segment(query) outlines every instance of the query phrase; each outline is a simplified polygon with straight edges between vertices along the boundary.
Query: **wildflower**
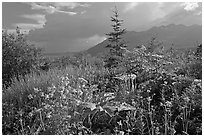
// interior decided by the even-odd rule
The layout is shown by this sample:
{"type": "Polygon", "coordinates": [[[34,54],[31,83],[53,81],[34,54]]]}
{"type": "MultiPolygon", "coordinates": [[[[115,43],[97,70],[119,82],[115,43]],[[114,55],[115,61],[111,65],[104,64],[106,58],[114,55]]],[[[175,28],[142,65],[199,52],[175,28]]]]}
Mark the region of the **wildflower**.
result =
{"type": "Polygon", "coordinates": [[[63,93],[65,89],[65,87],[63,86],[58,87],[61,89],[57,92],[63,93]]]}
{"type": "Polygon", "coordinates": [[[120,120],[121,121],[117,122],[119,126],[122,126],[122,121],[120,120]]]}
{"type": "Polygon", "coordinates": [[[51,113],[53,112],[49,112],[46,117],[49,118],[51,118],[51,113]]]}
{"type": "Polygon", "coordinates": [[[50,93],[52,90],[52,89],[53,88],[49,87],[47,88],[50,93]]]}
{"type": "Polygon", "coordinates": [[[156,135],[159,135],[160,134],[160,130],[159,127],[156,127],[155,129],[156,135]]]}
{"type": "Polygon", "coordinates": [[[166,62],[169,64],[173,64],[173,62],[166,62]]]}
{"type": "Polygon", "coordinates": [[[51,105],[47,104],[43,107],[46,109],[48,109],[50,106],[51,105]]]}
{"type": "Polygon", "coordinates": [[[77,93],[80,95],[84,94],[83,93],[83,91],[79,89],[77,93]]]}
{"type": "Polygon", "coordinates": [[[61,80],[64,81],[65,79],[65,77],[61,77],[61,80]]]}
{"type": "Polygon", "coordinates": [[[27,97],[30,99],[34,98],[33,97],[31,94],[27,97]]]}
{"type": "Polygon", "coordinates": [[[136,103],[133,99],[132,104],[134,107],[136,104],[136,103]]]}
{"type": "Polygon", "coordinates": [[[66,95],[62,95],[62,99],[66,99],[66,95]]]}
{"type": "Polygon", "coordinates": [[[24,113],[21,109],[19,112],[18,110],[18,113],[21,117],[24,113]]]}
{"type": "Polygon", "coordinates": [[[152,91],[148,90],[146,91],[149,93],[152,91]]]}
{"type": "Polygon", "coordinates": [[[82,88],[85,88],[87,86],[84,84],[83,83],[82,88]]]}
{"type": "Polygon", "coordinates": [[[77,93],[77,91],[78,90],[74,89],[73,88],[72,93],[77,93]]]}
{"type": "Polygon", "coordinates": [[[37,93],[41,90],[37,88],[34,88],[34,92],[37,93]]]}
{"type": "Polygon", "coordinates": [[[150,98],[152,97],[149,97],[147,99],[149,103],[152,99],[150,98]]]}
{"type": "Polygon", "coordinates": [[[61,82],[65,84],[65,86],[68,86],[69,82],[70,84],[69,79],[67,79],[64,81],[61,82]]]}
{"type": "Polygon", "coordinates": [[[119,135],[124,135],[125,132],[123,131],[119,131],[119,135]]]}
{"type": "Polygon", "coordinates": [[[113,96],[115,94],[113,93],[105,93],[104,96],[113,96]]]}
{"type": "Polygon", "coordinates": [[[155,57],[162,58],[164,57],[162,55],[155,54],[151,56],[155,57]]]}
{"type": "Polygon", "coordinates": [[[166,106],[168,107],[172,107],[172,103],[170,101],[166,101],[166,106]]]}
{"type": "Polygon", "coordinates": [[[184,101],[189,102],[190,101],[189,97],[185,97],[184,99],[183,97],[184,101]]]}
{"type": "Polygon", "coordinates": [[[33,112],[29,112],[28,116],[29,115],[31,118],[33,116],[33,112]]]}
{"type": "Polygon", "coordinates": [[[197,86],[201,88],[202,87],[202,83],[197,83],[197,86]]]}
{"type": "Polygon", "coordinates": [[[44,97],[45,96],[43,91],[42,93],[41,91],[41,97],[44,97]]]}
{"type": "Polygon", "coordinates": [[[79,80],[81,80],[83,82],[88,83],[88,81],[83,78],[79,78],[79,80]]]}
{"type": "Polygon", "coordinates": [[[49,94],[49,95],[51,99],[54,95],[54,92],[53,92],[49,94]]]}
{"type": "Polygon", "coordinates": [[[67,118],[71,118],[71,115],[67,115],[67,118]]]}
{"type": "Polygon", "coordinates": [[[53,83],[52,86],[51,85],[50,90],[55,90],[56,88],[56,87],[53,83]]]}
{"type": "Polygon", "coordinates": [[[49,99],[49,95],[45,95],[45,99],[49,99]]]}
{"type": "Polygon", "coordinates": [[[194,79],[194,82],[201,82],[201,80],[199,79],[194,79]]]}

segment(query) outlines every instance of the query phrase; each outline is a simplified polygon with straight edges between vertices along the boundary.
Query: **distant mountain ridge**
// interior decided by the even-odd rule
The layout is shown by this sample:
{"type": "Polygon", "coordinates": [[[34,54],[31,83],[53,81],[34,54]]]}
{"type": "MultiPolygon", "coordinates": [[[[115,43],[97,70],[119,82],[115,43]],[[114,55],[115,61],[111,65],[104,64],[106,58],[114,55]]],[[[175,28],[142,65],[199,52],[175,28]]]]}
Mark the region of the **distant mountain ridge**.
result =
{"type": "MultiPolygon", "coordinates": [[[[166,26],[154,27],[148,30],[139,32],[131,31],[127,31],[127,33],[123,35],[126,42],[127,40],[127,47],[128,49],[132,49],[137,46],[142,44],[144,45],[148,44],[147,43],[151,38],[152,37],[156,35],[157,36],[157,40],[164,42],[163,43],[164,48],[167,49],[171,47],[173,45],[174,48],[178,49],[182,48],[186,48],[195,47],[196,45],[196,43],[202,43],[202,26],[200,25],[193,25],[189,26],[181,25],[170,24],[166,26]]],[[[99,53],[104,52],[107,50],[106,45],[109,43],[108,40],[104,40],[104,41],[91,48],[89,48],[86,52],[92,55],[96,55],[99,53]]]]}

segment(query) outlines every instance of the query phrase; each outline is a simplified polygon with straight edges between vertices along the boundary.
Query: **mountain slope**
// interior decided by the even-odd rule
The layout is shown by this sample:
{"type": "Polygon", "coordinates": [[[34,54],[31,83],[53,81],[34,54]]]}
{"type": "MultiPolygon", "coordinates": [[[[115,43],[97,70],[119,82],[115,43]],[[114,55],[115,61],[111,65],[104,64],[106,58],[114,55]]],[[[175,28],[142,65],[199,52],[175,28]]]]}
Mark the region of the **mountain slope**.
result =
{"type": "MultiPolygon", "coordinates": [[[[124,35],[124,39],[128,42],[127,44],[127,48],[130,49],[142,44],[146,45],[146,43],[150,40],[152,36],[156,35],[158,40],[162,41],[163,43],[163,45],[166,49],[173,45],[174,45],[174,48],[179,48],[177,49],[183,48],[187,48],[196,46],[196,42],[201,43],[202,43],[202,26],[196,25],[189,26],[179,25],[169,24],[171,25],[156,27],[154,27],[146,31],[138,32],[133,31],[129,31],[124,35]]],[[[105,48],[108,43],[108,41],[106,40],[102,42],[91,48],[87,50],[88,53],[92,55],[97,55],[97,54],[102,52],[106,52],[107,48],[105,48]]]]}

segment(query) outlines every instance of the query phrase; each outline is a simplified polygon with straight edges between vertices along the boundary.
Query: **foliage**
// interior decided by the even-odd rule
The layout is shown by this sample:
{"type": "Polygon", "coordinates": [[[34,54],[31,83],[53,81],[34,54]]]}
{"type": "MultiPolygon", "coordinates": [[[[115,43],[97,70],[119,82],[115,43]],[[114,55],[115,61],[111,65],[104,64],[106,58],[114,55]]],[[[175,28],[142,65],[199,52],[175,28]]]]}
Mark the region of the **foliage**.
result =
{"type": "Polygon", "coordinates": [[[3,31],[2,34],[2,78],[3,82],[2,80],[4,86],[8,86],[10,84],[11,80],[12,77],[16,77],[19,75],[25,75],[31,72],[31,70],[35,69],[37,65],[39,54],[40,56],[41,50],[40,48],[36,48],[35,45],[29,43],[26,38],[26,35],[21,33],[19,28],[16,29],[16,34],[11,34],[6,32],[8,31],[3,31]]]}
{"type": "MultiPolygon", "coordinates": [[[[65,135],[140,135],[202,135],[202,63],[202,47],[200,44],[196,51],[179,51],[172,48],[166,51],[163,50],[161,42],[156,39],[156,37],[152,37],[152,39],[145,45],[138,46],[131,51],[124,49],[122,55],[116,54],[120,51],[113,53],[120,58],[120,62],[114,68],[109,61],[111,67],[103,67],[105,60],[84,54],[63,57],[58,59],[41,58],[41,63],[47,62],[49,65],[49,69],[45,71],[33,72],[26,75],[12,78],[12,83],[7,89],[3,89],[2,98],[2,130],[3,134],[46,135],[50,134],[65,135]]],[[[114,35],[121,36],[114,32],[110,34],[110,40],[116,41],[114,42],[120,45],[119,39],[114,35]]],[[[118,14],[115,10],[115,17],[111,19],[116,22],[115,29],[122,32],[117,26],[117,20],[118,14]]],[[[115,49],[113,42],[111,49],[115,49]]]]}
{"type": "Polygon", "coordinates": [[[159,53],[162,52],[163,48],[162,43],[161,41],[157,40],[157,36],[156,35],[152,37],[148,42],[146,48],[147,48],[146,52],[151,53],[155,52],[159,53]]]}
{"type": "Polygon", "coordinates": [[[173,52],[169,52],[164,55],[150,54],[146,52],[146,48],[141,47],[125,54],[125,65],[119,65],[120,71],[117,76],[111,77],[109,71],[103,68],[93,67],[89,66],[83,67],[70,66],[63,69],[51,69],[47,72],[42,72],[39,74],[28,75],[19,79],[14,79],[10,88],[3,92],[3,118],[3,134],[70,134],[101,134],[150,135],[157,135],[166,134],[170,135],[181,134],[202,134],[201,126],[202,122],[202,112],[201,81],[190,76],[177,75],[176,73],[182,65],[180,59],[175,57],[173,52]]]}
{"type": "Polygon", "coordinates": [[[63,56],[61,57],[51,58],[53,59],[45,58],[49,61],[47,61],[49,65],[49,68],[57,68],[62,69],[67,67],[68,66],[73,66],[79,68],[86,68],[92,66],[90,67],[102,68],[104,63],[103,60],[97,57],[92,57],[91,55],[84,53],[78,53],[76,54],[63,56]]]}
{"type": "MultiPolygon", "coordinates": [[[[86,84],[81,77],[88,79],[93,83],[96,78],[97,73],[103,74],[103,70],[89,69],[91,70],[85,71],[80,69],[76,69],[72,67],[68,67],[67,69],[61,70],[56,69],[41,73],[41,74],[31,74],[19,80],[14,79],[13,83],[3,94],[3,134],[41,134],[41,132],[46,131],[53,127],[54,125],[58,126],[62,126],[62,123],[56,123],[59,122],[65,122],[64,119],[68,115],[68,111],[71,115],[76,106],[73,104],[82,101],[88,101],[90,98],[90,94],[87,90],[84,84],[86,84]],[[46,118],[52,113],[53,119],[46,118]],[[82,94],[82,90],[87,93],[82,94]]],[[[54,131],[58,129],[62,130],[56,126],[55,129],[52,129],[53,134],[59,134],[66,131],[54,131]]]]}
{"type": "Polygon", "coordinates": [[[111,21],[113,22],[112,26],[113,30],[114,31],[107,34],[106,34],[108,37],[108,41],[110,42],[106,47],[110,49],[110,54],[106,61],[105,60],[106,64],[105,67],[109,68],[117,67],[117,66],[121,61],[121,57],[123,57],[123,53],[124,49],[126,46],[124,40],[122,39],[122,35],[125,34],[125,29],[121,29],[121,27],[123,20],[118,19],[119,16],[117,8],[115,6],[115,10],[113,11],[114,15],[111,17],[111,21]]]}

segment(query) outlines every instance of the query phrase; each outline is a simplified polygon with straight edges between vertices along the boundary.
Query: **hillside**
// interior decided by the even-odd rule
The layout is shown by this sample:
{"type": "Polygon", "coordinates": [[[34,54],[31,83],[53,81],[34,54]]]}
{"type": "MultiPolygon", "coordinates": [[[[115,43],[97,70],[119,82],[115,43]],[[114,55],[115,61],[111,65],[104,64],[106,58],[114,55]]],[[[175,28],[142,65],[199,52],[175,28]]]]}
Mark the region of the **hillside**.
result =
{"type": "MultiPolygon", "coordinates": [[[[169,24],[171,25],[156,27],[154,27],[148,30],[140,32],[130,31],[126,31],[128,32],[124,35],[124,39],[129,43],[127,43],[128,49],[131,49],[141,44],[146,44],[148,40],[150,40],[152,36],[157,35],[157,39],[163,42],[164,47],[167,49],[173,44],[175,46],[173,47],[178,49],[182,48],[185,48],[194,47],[198,41],[198,43],[202,43],[202,26],[196,25],[189,26],[179,25],[169,24]]],[[[87,50],[88,53],[92,55],[97,55],[97,54],[105,51],[107,49],[105,48],[108,43],[108,41],[106,40],[102,42],[91,48],[87,50]]]]}

